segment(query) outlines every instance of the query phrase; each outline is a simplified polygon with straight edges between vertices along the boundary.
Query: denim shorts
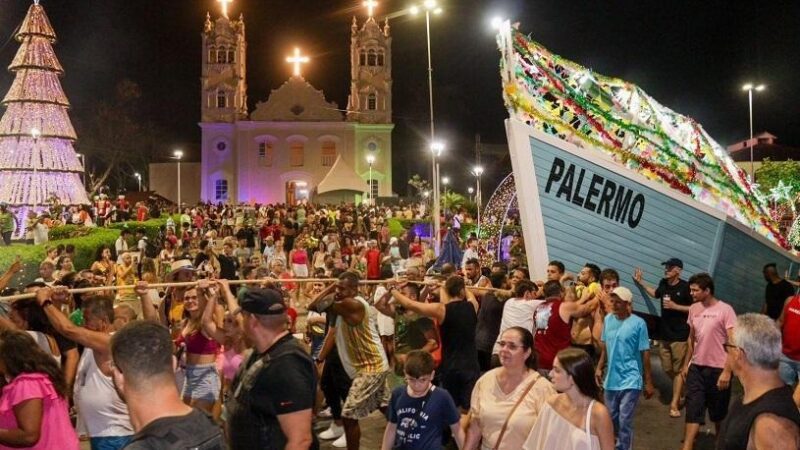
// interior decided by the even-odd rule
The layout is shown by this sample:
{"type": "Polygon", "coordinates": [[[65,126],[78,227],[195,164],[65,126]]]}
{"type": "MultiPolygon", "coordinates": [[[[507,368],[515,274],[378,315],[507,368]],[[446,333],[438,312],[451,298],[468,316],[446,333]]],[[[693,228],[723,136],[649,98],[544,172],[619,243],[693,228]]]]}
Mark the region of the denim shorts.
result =
{"type": "Polygon", "coordinates": [[[217,371],[216,363],[209,363],[189,366],[188,364],[185,369],[185,381],[182,392],[182,397],[214,403],[219,399],[221,385],[219,375],[217,371]]]}
{"type": "Polygon", "coordinates": [[[779,363],[779,373],[781,378],[785,384],[792,386],[798,381],[798,377],[800,374],[800,361],[794,360],[782,354],[779,363]]]}

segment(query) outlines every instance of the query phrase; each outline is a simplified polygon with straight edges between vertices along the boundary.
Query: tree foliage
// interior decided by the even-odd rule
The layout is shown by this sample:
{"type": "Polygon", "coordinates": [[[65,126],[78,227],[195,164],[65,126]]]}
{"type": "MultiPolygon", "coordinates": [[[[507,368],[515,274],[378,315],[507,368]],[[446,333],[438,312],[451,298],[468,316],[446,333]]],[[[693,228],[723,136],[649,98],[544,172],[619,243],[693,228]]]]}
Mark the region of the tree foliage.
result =
{"type": "Polygon", "coordinates": [[[770,195],[770,190],[778,185],[779,181],[783,181],[784,184],[792,187],[792,192],[797,193],[800,189],[800,161],[795,161],[791,160],[785,161],[772,161],[766,158],[762,164],[756,171],[756,180],[762,192],[766,195],[770,195]]]}
{"type": "Polygon", "coordinates": [[[99,191],[101,187],[109,185],[122,191],[133,182],[132,173],[139,172],[146,178],[148,165],[155,157],[163,134],[155,124],[142,118],[139,102],[142,92],[138,84],[125,78],[117,84],[113,98],[101,99],[92,106],[90,114],[78,123],[79,132],[78,151],[84,153],[87,159],[86,173],[89,183],[90,195],[99,191]]]}

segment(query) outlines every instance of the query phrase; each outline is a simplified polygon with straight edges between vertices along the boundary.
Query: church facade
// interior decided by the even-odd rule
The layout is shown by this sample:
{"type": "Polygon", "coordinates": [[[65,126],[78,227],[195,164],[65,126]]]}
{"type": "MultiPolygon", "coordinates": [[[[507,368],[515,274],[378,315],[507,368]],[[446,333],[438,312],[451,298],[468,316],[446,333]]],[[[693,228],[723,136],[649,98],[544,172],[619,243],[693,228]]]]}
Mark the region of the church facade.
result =
{"type": "Polygon", "coordinates": [[[351,29],[351,86],[346,112],[327,100],[323,92],[316,89],[297,72],[248,113],[247,104],[246,59],[247,44],[243,16],[232,20],[223,15],[214,22],[207,16],[202,37],[203,48],[201,86],[201,200],[214,202],[249,203],[295,203],[305,200],[328,203],[369,201],[371,197],[391,196],[392,119],[391,36],[388,21],[382,26],[371,16],[361,26],[354,17],[351,29]]]}

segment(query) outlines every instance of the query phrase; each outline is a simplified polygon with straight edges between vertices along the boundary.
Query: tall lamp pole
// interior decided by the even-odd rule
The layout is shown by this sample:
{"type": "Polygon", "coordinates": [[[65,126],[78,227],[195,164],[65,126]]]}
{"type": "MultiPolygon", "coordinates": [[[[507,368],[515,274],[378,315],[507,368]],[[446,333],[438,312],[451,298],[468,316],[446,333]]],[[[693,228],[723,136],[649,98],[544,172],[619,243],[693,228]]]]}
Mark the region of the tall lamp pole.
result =
{"type": "Polygon", "coordinates": [[[751,83],[748,83],[742,86],[742,89],[748,92],[749,116],[749,120],[750,138],[749,142],[750,152],[750,168],[751,182],[755,182],[754,161],[753,129],[753,91],[763,91],[766,86],[762,84],[755,86],[751,83]]]}
{"type": "MultiPolygon", "coordinates": [[[[425,0],[422,7],[416,6],[411,7],[410,12],[415,15],[424,9],[426,22],[426,33],[428,73],[429,101],[430,123],[430,143],[432,151],[435,144],[434,110],[433,103],[433,93],[431,51],[430,26],[430,14],[440,14],[443,10],[438,5],[436,0],[425,0]]],[[[432,155],[433,204],[432,217],[434,234],[433,239],[435,256],[438,256],[440,252],[440,225],[439,221],[440,211],[439,184],[438,166],[436,159],[436,152],[434,151],[432,155]]]]}
{"type": "Polygon", "coordinates": [[[173,154],[175,159],[177,159],[177,199],[178,213],[180,214],[182,210],[181,205],[181,161],[183,154],[182,150],[175,150],[173,154]]]}
{"type": "MultiPolygon", "coordinates": [[[[35,183],[39,184],[37,175],[38,169],[38,162],[40,158],[38,152],[38,140],[41,135],[41,131],[37,128],[32,128],[30,132],[33,139],[34,143],[32,150],[32,161],[33,171],[34,175],[32,180],[32,184],[35,183]]],[[[38,205],[38,199],[39,189],[32,189],[33,195],[33,210],[35,211],[38,205]]]]}
{"type": "Polygon", "coordinates": [[[481,177],[485,169],[481,166],[477,166],[473,168],[473,173],[476,177],[476,192],[477,214],[477,224],[478,236],[480,239],[481,223],[482,194],[481,187],[481,177]]]}
{"type": "Polygon", "coordinates": [[[373,180],[372,175],[372,171],[373,165],[375,161],[375,156],[370,154],[366,158],[369,165],[369,205],[374,206],[373,180]]]}

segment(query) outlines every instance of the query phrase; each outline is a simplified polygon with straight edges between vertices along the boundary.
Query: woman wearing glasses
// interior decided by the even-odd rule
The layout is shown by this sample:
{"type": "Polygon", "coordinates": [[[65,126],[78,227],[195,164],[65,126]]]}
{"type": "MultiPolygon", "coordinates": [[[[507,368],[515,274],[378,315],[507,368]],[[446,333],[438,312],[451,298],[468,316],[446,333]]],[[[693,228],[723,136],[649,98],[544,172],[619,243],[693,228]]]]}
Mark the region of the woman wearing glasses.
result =
{"type": "Polygon", "coordinates": [[[477,382],[472,393],[470,414],[471,418],[464,448],[469,450],[508,449],[521,448],[545,404],[547,399],[557,393],[548,380],[537,373],[535,355],[533,351],[533,337],[530,331],[520,327],[511,327],[502,333],[498,345],[501,366],[486,373],[477,382]]]}

